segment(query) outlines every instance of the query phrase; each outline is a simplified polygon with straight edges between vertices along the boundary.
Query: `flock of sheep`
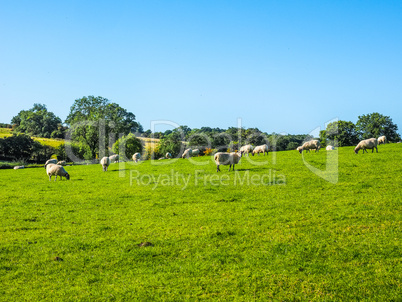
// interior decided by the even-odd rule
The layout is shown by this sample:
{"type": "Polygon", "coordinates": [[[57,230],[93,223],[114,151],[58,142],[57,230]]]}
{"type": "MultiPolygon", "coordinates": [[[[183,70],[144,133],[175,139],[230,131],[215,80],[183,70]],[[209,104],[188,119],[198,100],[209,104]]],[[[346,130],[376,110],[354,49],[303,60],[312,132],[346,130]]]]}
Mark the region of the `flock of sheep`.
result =
{"type": "MultiPolygon", "coordinates": [[[[233,168],[234,171],[235,164],[238,164],[243,154],[249,156],[250,152],[253,155],[263,153],[264,155],[268,153],[269,148],[267,144],[254,147],[251,145],[242,146],[238,152],[218,152],[214,155],[214,159],[217,166],[217,172],[220,171],[219,165],[229,165],[229,171],[233,168]]],[[[45,164],[46,173],[49,177],[49,182],[54,175],[56,180],[58,175],[61,180],[63,176],[68,180],[70,176],[63,167],[66,164],[65,161],[58,161],[55,159],[50,159],[45,164]]],[[[359,150],[368,153],[367,149],[371,149],[374,153],[374,148],[378,151],[377,145],[386,143],[386,136],[382,136],[377,139],[373,138],[360,141],[354,150],[357,155],[359,150]]],[[[301,154],[304,149],[307,153],[314,149],[317,153],[320,148],[320,144],[319,140],[311,140],[296,148],[301,154]]],[[[112,162],[119,162],[119,155],[113,155],[109,157],[103,157],[100,162],[105,173],[112,162]]],[[[198,156],[201,150],[188,148],[183,153],[181,157],[184,159],[193,156],[198,156]]],[[[141,153],[136,153],[131,157],[135,163],[141,160],[141,153]]],[[[158,158],[159,160],[172,158],[171,153],[166,153],[165,157],[158,158]]],[[[335,148],[329,145],[325,150],[334,150],[335,148]]]]}

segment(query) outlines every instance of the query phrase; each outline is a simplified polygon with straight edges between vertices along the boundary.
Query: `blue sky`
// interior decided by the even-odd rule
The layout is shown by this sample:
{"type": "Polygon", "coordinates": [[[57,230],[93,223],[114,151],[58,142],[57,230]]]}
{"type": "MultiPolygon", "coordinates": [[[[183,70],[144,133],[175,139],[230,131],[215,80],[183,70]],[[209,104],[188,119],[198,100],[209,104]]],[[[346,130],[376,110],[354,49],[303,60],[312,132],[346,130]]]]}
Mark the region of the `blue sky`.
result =
{"type": "MultiPolygon", "coordinates": [[[[225,128],[236,126],[240,117],[244,127],[256,127],[265,132],[306,134],[335,118],[356,123],[359,115],[377,112],[391,117],[402,131],[402,1],[182,1],[0,1],[0,122],[9,122],[19,111],[31,108],[34,103],[42,103],[64,121],[75,99],[90,95],[105,97],[133,113],[146,130],[150,128],[151,121],[164,120],[194,128],[205,126],[225,128]]],[[[162,131],[172,127],[160,127],[155,131],[162,131]]]]}

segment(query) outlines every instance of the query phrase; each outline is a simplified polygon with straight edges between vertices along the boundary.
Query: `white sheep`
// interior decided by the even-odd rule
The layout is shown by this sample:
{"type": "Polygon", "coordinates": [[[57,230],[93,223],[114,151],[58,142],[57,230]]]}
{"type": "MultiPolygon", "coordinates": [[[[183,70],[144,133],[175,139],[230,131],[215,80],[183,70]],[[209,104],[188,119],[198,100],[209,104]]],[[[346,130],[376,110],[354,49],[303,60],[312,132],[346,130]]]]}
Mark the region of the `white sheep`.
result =
{"type": "Polygon", "coordinates": [[[334,150],[335,150],[335,147],[331,145],[328,145],[326,148],[327,151],[334,150]]]}
{"type": "Polygon", "coordinates": [[[167,159],[171,159],[172,157],[171,153],[167,152],[165,156],[167,159]]]}
{"type": "Polygon", "coordinates": [[[245,145],[240,148],[240,152],[243,154],[247,154],[248,155],[253,152],[253,146],[251,145],[245,145]]]}
{"type": "Polygon", "coordinates": [[[57,162],[57,159],[51,159],[47,160],[44,166],[46,170],[46,166],[49,164],[57,164],[58,160],[57,162]]]}
{"type": "Polygon", "coordinates": [[[295,149],[300,153],[301,153],[302,147],[303,146],[299,146],[295,149]]]}
{"type": "Polygon", "coordinates": [[[200,150],[198,149],[193,149],[191,155],[192,156],[198,156],[200,154],[200,150]]]}
{"type": "Polygon", "coordinates": [[[58,161],[57,163],[58,165],[65,166],[66,165],[66,161],[58,161]]]}
{"type": "Polygon", "coordinates": [[[268,149],[269,149],[267,144],[263,144],[265,145],[256,146],[252,152],[253,157],[256,154],[263,153],[265,157],[265,152],[268,156],[268,149]]]}
{"type": "Polygon", "coordinates": [[[14,169],[16,170],[19,169],[23,169],[26,167],[22,166],[14,166],[13,170],[14,169]]]}
{"type": "Polygon", "coordinates": [[[382,144],[386,144],[387,138],[386,140],[386,136],[380,136],[378,139],[378,145],[382,144]]]}
{"type": "Polygon", "coordinates": [[[166,159],[166,157],[161,157],[157,160],[162,160],[166,159]]]}
{"type": "Polygon", "coordinates": [[[132,157],[133,161],[137,163],[139,160],[140,162],[141,157],[141,154],[137,152],[138,153],[135,153],[132,157]]]}
{"type": "Polygon", "coordinates": [[[357,155],[360,149],[363,149],[363,155],[365,151],[367,153],[369,152],[365,149],[372,149],[372,154],[374,151],[374,147],[376,150],[378,154],[378,150],[377,145],[378,143],[376,138],[372,138],[364,140],[363,140],[359,142],[359,143],[354,150],[357,155]]]}
{"type": "Polygon", "coordinates": [[[115,154],[110,156],[109,155],[110,163],[118,163],[119,161],[119,156],[118,154],[115,154]]]}
{"type": "Polygon", "coordinates": [[[233,164],[233,171],[235,167],[235,164],[238,164],[242,156],[242,153],[240,152],[230,152],[232,153],[224,152],[219,152],[214,155],[214,159],[217,165],[217,172],[221,171],[220,170],[219,166],[222,165],[229,165],[229,172],[233,164]]]}
{"type": "Polygon", "coordinates": [[[193,149],[189,148],[187,149],[183,152],[182,156],[183,160],[185,157],[189,158],[187,157],[191,157],[192,153],[192,150],[193,149]]]}
{"type": "Polygon", "coordinates": [[[307,153],[308,152],[311,150],[315,150],[315,152],[318,152],[320,148],[320,144],[319,140],[311,140],[309,141],[304,143],[299,150],[299,153],[302,153],[305,149],[307,153]]]}
{"type": "Polygon", "coordinates": [[[66,171],[63,166],[55,164],[48,164],[46,168],[46,172],[49,177],[49,181],[51,181],[51,176],[55,175],[55,180],[56,182],[57,176],[60,176],[61,181],[63,176],[64,177],[68,180],[70,179],[70,176],[66,171]]]}
{"type": "Polygon", "coordinates": [[[102,165],[104,173],[105,172],[106,172],[108,168],[109,164],[110,166],[110,161],[109,157],[106,157],[106,156],[102,158],[100,162],[101,166],[102,165]]]}

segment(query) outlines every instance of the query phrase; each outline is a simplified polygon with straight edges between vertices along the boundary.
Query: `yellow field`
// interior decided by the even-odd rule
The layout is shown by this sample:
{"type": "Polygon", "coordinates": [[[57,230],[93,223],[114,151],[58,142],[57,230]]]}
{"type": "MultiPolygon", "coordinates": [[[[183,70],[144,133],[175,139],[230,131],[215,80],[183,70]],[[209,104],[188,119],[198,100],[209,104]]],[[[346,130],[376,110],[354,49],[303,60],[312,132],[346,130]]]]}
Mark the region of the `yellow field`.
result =
{"type": "Polygon", "coordinates": [[[7,128],[0,128],[0,138],[2,138],[12,136],[11,130],[13,129],[7,128]]]}

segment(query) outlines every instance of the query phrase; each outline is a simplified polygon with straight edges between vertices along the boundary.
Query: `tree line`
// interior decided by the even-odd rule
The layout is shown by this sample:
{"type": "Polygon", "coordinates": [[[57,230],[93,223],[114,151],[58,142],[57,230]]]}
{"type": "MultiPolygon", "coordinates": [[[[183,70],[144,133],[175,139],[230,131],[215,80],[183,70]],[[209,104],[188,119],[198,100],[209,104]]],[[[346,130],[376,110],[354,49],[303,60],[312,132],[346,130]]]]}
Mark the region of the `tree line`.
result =
{"type": "MultiPolygon", "coordinates": [[[[160,157],[168,152],[176,156],[188,146],[202,150],[211,149],[222,151],[239,149],[241,145],[250,144],[255,145],[268,144],[273,151],[294,150],[305,141],[314,137],[304,134],[293,135],[262,132],[257,128],[242,128],[230,127],[226,129],[206,127],[192,129],[184,125],[171,130],[153,133],[149,130],[144,131],[142,125],[136,121],[135,115],[127,110],[103,97],[88,96],[75,100],[64,123],[53,113],[48,111],[44,104],[34,104],[30,110],[23,110],[13,117],[10,124],[0,124],[7,127],[12,127],[14,135],[4,139],[0,139],[0,159],[16,159],[33,160],[41,162],[55,152],[59,159],[74,161],[74,159],[93,159],[107,156],[112,153],[123,153],[129,159],[134,152],[142,152],[144,147],[138,136],[157,138],[160,140],[156,147],[145,151],[147,157],[160,157]],[[65,143],[54,149],[40,144],[32,140],[30,136],[50,138],[66,138],[65,143]],[[69,158],[67,154],[73,154],[75,158],[69,158]]],[[[359,116],[356,125],[349,121],[338,121],[328,124],[325,130],[321,131],[319,139],[322,145],[349,146],[356,145],[361,139],[386,135],[389,141],[397,141],[401,139],[397,131],[397,125],[393,123],[391,118],[378,113],[359,116]]]]}

